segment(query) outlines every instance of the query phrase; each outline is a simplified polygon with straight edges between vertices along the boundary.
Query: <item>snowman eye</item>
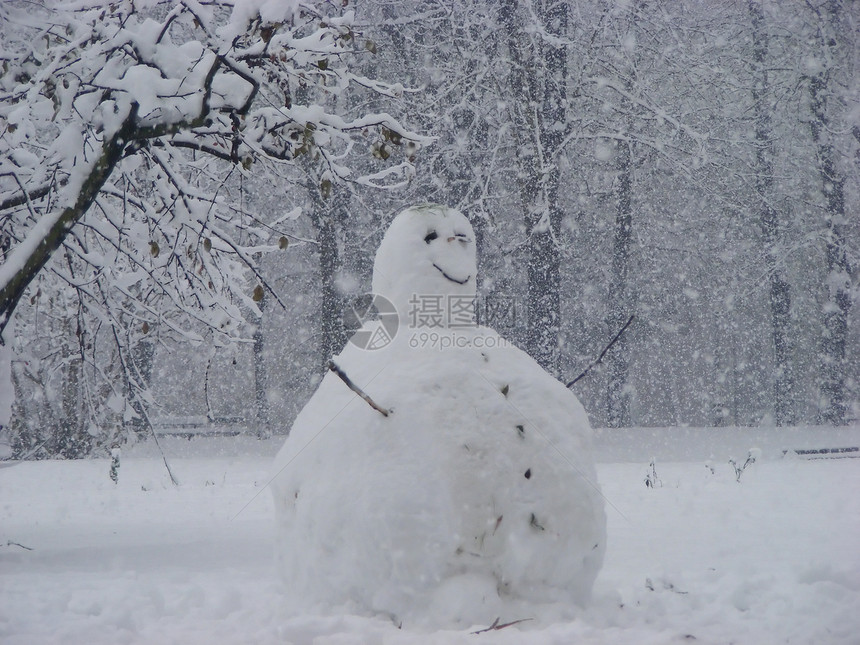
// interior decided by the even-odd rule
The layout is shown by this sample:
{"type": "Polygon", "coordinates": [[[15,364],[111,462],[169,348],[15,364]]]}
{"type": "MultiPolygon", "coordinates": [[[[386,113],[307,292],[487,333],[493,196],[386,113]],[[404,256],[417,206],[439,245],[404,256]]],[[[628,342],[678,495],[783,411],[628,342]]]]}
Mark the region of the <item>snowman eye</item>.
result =
{"type": "Polygon", "coordinates": [[[429,244],[434,240],[438,238],[438,234],[435,230],[430,232],[426,235],[424,239],[425,243],[429,244]]]}

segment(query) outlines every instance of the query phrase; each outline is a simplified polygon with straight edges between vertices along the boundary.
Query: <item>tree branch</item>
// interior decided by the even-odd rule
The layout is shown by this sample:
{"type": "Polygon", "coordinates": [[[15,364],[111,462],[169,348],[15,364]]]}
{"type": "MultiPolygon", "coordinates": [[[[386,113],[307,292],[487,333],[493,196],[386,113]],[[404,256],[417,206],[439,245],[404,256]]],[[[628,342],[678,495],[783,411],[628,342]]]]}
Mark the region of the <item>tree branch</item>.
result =
{"type": "Polygon", "coordinates": [[[480,634],[492,631],[497,631],[525,622],[532,620],[532,618],[521,619],[501,624],[500,623],[500,617],[497,617],[489,627],[472,632],[470,634],[480,634]]]}
{"type": "Polygon", "coordinates": [[[205,124],[210,115],[210,104],[213,81],[216,73],[224,61],[222,56],[217,55],[205,78],[203,85],[204,93],[199,114],[193,118],[173,123],[158,124],[151,126],[140,126],[135,128],[133,139],[152,139],[174,134],[199,127],[205,124]]]}
{"type": "Polygon", "coordinates": [[[581,374],[567,384],[566,387],[570,388],[587,375],[591,370],[602,362],[605,356],[615,343],[617,342],[633,321],[635,316],[631,315],[623,326],[603,350],[597,359],[590,364],[581,374]]]}
{"type": "Polygon", "coordinates": [[[392,411],[381,407],[368,395],[348,377],[346,373],[331,359],[328,364],[329,370],[336,373],[351,390],[357,394],[363,399],[375,410],[387,418],[392,411]]]}
{"type": "Polygon", "coordinates": [[[23,205],[34,200],[40,199],[50,193],[53,187],[51,184],[46,184],[28,192],[24,192],[0,201],[0,212],[23,205]]]}
{"type": "Polygon", "coordinates": [[[179,140],[174,138],[166,141],[155,141],[152,145],[158,147],[165,147],[169,146],[179,148],[184,148],[194,150],[205,154],[232,163],[237,162],[231,154],[207,145],[201,143],[188,141],[179,140]]]}

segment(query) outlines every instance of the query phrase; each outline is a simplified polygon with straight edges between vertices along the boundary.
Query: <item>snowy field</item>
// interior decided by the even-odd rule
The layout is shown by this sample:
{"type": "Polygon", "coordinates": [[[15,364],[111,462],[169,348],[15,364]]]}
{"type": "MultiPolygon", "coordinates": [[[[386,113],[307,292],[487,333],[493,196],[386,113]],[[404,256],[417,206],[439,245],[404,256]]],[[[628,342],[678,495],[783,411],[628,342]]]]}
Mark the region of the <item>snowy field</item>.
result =
{"type": "MultiPolygon", "coordinates": [[[[769,431],[757,429],[603,431],[597,438],[598,474],[607,502],[609,546],[592,605],[573,622],[545,625],[531,621],[497,631],[472,635],[486,624],[459,632],[422,633],[379,619],[349,616],[289,618],[272,562],[272,526],[267,467],[281,443],[243,439],[165,440],[165,449],[181,485],[174,488],[152,446],[137,446],[124,454],[117,486],[110,481],[108,460],[29,462],[0,469],[0,643],[30,645],[44,643],[636,643],[859,643],[860,632],[860,459],[807,459],[781,455],[783,449],[840,448],[860,445],[860,427],[846,429],[769,431]],[[753,446],[762,452],[737,481],[730,457],[742,463],[753,446]],[[656,487],[644,485],[655,457],[656,487]]],[[[500,616],[502,623],[530,616],[500,616]]]]}

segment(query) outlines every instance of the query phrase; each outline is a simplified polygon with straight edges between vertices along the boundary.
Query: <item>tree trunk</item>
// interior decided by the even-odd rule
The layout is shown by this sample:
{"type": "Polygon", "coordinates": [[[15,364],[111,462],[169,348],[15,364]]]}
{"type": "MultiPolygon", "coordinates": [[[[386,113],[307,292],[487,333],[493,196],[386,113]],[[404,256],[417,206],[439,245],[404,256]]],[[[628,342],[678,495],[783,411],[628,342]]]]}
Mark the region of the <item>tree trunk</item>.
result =
{"type": "Polygon", "coordinates": [[[12,348],[11,344],[0,344],[0,432],[7,428],[11,419],[15,395],[15,390],[13,386],[12,371],[12,348]]]}
{"type": "Polygon", "coordinates": [[[769,86],[767,64],[768,38],[764,23],[764,13],[759,0],[750,0],[749,9],[752,26],[754,77],[752,93],[754,105],[756,160],[755,186],[759,203],[759,216],[763,237],[763,254],[768,277],[769,300],[771,315],[771,332],[774,357],[773,384],[774,419],[777,426],[791,425],[795,423],[794,402],[794,375],[792,363],[792,345],[790,335],[790,315],[791,301],[790,286],[784,278],[778,265],[779,245],[779,216],[773,204],[773,146],[769,107],[766,103],[769,86]]]}
{"type": "MultiPolygon", "coordinates": [[[[155,353],[155,343],[149,338],[143,338],[131,346],[131,334],[127,334],[127,338],[131,347],[130,355],[132,362],[132,378],[140,390],[147,390],[151,387],[153,362],[155,353]]],[[[130,422],[131,429],[138,437],[142,437],[149,433],[149,429],[146,419],[146,412],[143,408],[144,402],[138,397],[130,396],[128,401],[135,413],[130,422]]],[[[131,390],[127,393],[131,396],[131,390]]]]}
{"type": "MultiPolygon", "coordinates": [[[[559,169],[557,164],[561,143],[566,133],[566,106],[567,48],[530,35],[522,26],[518,16],[519,2],[504,2],[500,11],[501,22],[505,29],[512,64],[510,108],[517,144],[518,179],[528,238],[527,299],[526,305],[528,324],[525,338],[526,350],[545,369],[557,377],[559,368],[560,290],[560,251],[558,243],[562,214],[558,206],[559,169]]],[[[547,3],[540,6],[539,15],[545,29],[562,38],[567,32],[568,8],[566,3],[547,3]]]]}
{"type": "Polygon", "coordinates": [[[320,319],[320,343],[319,347],[321,368],[325,371],[331,358],[342,349],[346,341],[342,314],[343,302],[336,284],[337,274],[341,266],[338,242],[338,222],[341,218],[346,207],[346,197],[341,194],[345,189],[335,185],[329,200],[316,200],[318,212],[316,219],[318,234],[319,261],[321,288],[320,319]]]}
{"type": "Polygon", "coordinates": [[[850,283],[850,270],[845,246],[846,242],[844,200],[844,179],[835,167],[833,146],[826,133],[827,120],[825,114],[825,104],[826,80],[819,75],[810,80],[813,118],[810,124],[817,147],[817,159],[825,205],[825,269],[826,301],[823,307],[821,348],[822,357],[819,412],[820,422],[837,425],[844,424],[846,410],[845,387],[847,324],[851,304],[850,283]]]}
{"type": "MultiPolygon", "coordinates": [[[[616,148],[616,213],[612,255],[611,274],[608,297],[609,316],[607,321],[610,334],[614,334],[624,323],[630,315],[632,306],[629,290],[629,260],[632,237],[632,157],[631,144],[626,141],[619,141],[616,148]]],[[[629,351],[626,333],[620,339],[608,356],[607,423],[609,427],[627,427],[631,424],[630,411],[630,397],[628,389],[629,369],[629,351]]]]}
{"type": "MultiPolygon", "coordinates": [[[[851,297],[850,269],[846,247],[846,221],[844,195],[844,178],[835,165],[835,151],[831,138],[827,108],[827,97],[830,91],[830,69],[823,69],[809,79],[809,94],[812,117],[809,123],[816,148],[817,165],[822,184],[822,193],[825,203],[825,224],[824,235],[826,300],[822,308],[821,363],[819,391],[819,422],[834,425],[844,424],[847,407],[845,399],[846,359],[846,348],[851,297]]],[[[836,19],[839,3],[833,2],[830,7],[832,15],[826,17],[831,21],[836,19]]],[[[831,47],[835,41],[821,42],[821,48],[831,47]]]]}
{"type": "Polygon", "coordinates": [[[93,439],[84,428],[81,416],[81,372],[82,360],[79,352],[74,352],[69,348],[73,345],[79,346],[77,339],[81,332],[78,327],[76,335],[72,330],[72,322],[67,318],[63,323],[63,380],[61,392],[61,409],[55,452],[68,459],[74,459],[82,457],[88,454],[93,439]]]}
{"type": "MultiPolygon", "coordinates": [[[[142,394],[148,389],[151,379],[153,357],[155,348],[153,344],[145,341],[132,344],[130,330],[126,327],[125,331],[124,342],[120,342],[120,335],[114,330],[115,349],[117,353],[117,366],[122,376],[123,392],[126,403],[133,413],[128,420],[124,411],[119,424],[125,430],[123,434],[127,436],[129,430],[141,438],[151,432],[145,398],[142,394]]],[[[119,437],[114,437],[117,446],[123,440],[119,437]]],[[[115,447],[108,444],[108,448],[115,447]]]]}
{"type": "MultiPolygon", "coordinates": [[[[10,424],[16,391],[13,386],[12,367],[12,361],[13,355],[11,343],[5,342],[4,335],[0,330],[0,432],[10,424]]],[[[5,263],[11,244],[11,236],[5,231],[0,231],[0,260],[5,263]]]]}
{"type": "Polygon", "coordinates": [[[253,334],[254,380],[255,404],[255,419],[258,433],[264,437],[270,436],[271,431],[267,393],[268,385],[268,375],[265,362],[265,337],[263,331],[266,306],[268,302],[268,296],[264,293],[263,297],[257,304],[261,314],[253,334]]]}

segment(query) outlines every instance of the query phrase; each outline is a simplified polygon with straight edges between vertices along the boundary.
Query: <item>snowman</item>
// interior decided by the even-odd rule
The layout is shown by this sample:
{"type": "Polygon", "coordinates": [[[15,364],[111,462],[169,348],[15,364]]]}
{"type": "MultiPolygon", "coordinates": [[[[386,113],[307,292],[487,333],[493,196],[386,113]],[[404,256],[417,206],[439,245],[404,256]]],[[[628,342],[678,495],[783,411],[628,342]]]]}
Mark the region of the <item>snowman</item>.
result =
{"type": "MultiPolygon", "coordinates": [[[[397,332],[384,334],[388,343],[348,343],[297,418],[275,462],[272,486],[277,524],[277,555],[293,612],[349,612],[389,616],[398,623],[459,627],[567,614],[586,602],[604,557],[606,535],[604,507],[593,464],[589,421],[577,398],[528,356],[489,328],[475,323],[476,269],[474,231],[460,212],[436,204],[409,208],[394,219],[376,252],[372,290],[396,311],[397,332]]],[[[371,321],[352,338],[380,338],[381,322],[371,321]]]]}

